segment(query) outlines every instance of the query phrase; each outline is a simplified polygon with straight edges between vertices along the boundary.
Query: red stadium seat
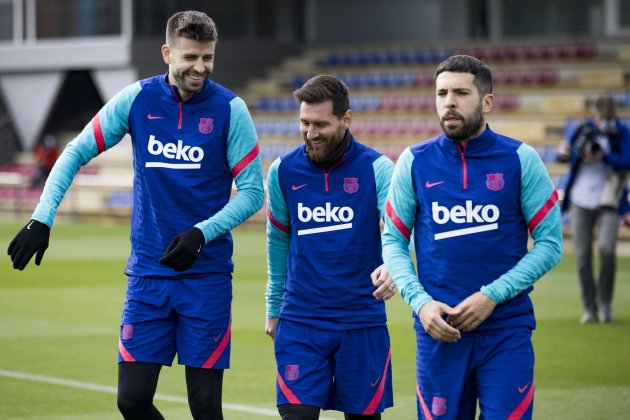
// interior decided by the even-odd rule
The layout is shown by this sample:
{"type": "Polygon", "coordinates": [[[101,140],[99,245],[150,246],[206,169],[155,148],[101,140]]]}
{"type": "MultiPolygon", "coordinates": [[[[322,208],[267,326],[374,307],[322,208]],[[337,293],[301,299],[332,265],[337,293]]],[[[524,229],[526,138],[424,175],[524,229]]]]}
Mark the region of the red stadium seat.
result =
{"type": "Polygon", "coordinates": [[[574,59],[578,58],[579,54],[579,48],[577,44],[567,44],[562,46],[562,52],[563,56],[569,59],[574,59]]]}
{"type": "Polygon", "coordinates": [[[541,60],[545,59],[545,47],[540,45],[530,45],[525,48],[526,50],[527,59],[534,60],[541,60]]]}
{"type": "Polygon", "coordinates": [[[558,45],[549,45],[544,48],[545,56],[545,57],[549,59],[556,59],[556,60],[562,57],[562,46],[558,45]]]}

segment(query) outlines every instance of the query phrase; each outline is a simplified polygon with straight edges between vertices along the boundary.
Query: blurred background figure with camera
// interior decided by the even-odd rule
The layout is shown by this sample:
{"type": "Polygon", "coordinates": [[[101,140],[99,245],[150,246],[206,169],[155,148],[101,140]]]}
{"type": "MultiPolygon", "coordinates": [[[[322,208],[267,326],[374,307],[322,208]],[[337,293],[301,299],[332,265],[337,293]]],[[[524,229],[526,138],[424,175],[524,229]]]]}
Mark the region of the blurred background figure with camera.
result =
{"type": "Polygon", "coordinates": [[[581,319],[583,324],[601,321],[608,324],[613,321],[612,304],[616,267],[616,250],[619,226],[618,217],[620,205],[626,198],[627,173],[630,169],[630,130],[617,118],[615,102],[610,96],[600,96],[592,105],[592,116],[569,134],[568,139],[559,149],[559,160],[570,163],[570,171],[562,205],[563,212],[568,210],[571,222],[571,234],[575,255],[576,270],[579,278],[584,312],[581,319]],[[600,256],[599,278],[596,284],[593,267],[593,244],[596,238],[600,256]]]}

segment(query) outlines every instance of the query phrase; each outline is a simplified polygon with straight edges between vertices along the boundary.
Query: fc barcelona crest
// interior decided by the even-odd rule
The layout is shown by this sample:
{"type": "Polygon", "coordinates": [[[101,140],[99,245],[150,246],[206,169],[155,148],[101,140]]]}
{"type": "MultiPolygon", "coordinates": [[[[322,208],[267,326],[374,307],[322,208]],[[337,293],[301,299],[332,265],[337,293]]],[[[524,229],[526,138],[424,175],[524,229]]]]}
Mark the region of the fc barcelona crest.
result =
{"type": "Polygon", "coordinates": [[[131,324],[124,324],[122,328],[121,336],[122,340],[128,340],[132,338],[133,338],[133,325],[131,324]]]}
{"type": "Polygon", "coordinates": [[[213,122],[215,121],[211,118],[200,118],[199,127],[199,131],[203,134],[208,134],[212,132],[214,128],[213,122]]]}
{"type": "Polygon", "coordinates": [[[359,178],[344,178],[344,181],[343,188],[346,193],[352,194],[357,192],[359,188],[358,179],[359,178]]]}
{"type": "Polygon", "coordinates": [[[438,397],[434,397],[432,403],[431,411],[434,416],[441,416],[445,414],[446,414],[447,408],[447,399],[445,398],[438,397]]]}
{"type": "Polygon", "coordinates": [[[493,191],[498,191],[504,188],[505,182],[503,177],[503,173],[493,173],[491,174],[487,174],[486,184],[487,188],[493,191]]]}
{"type": "Polygon", "coordinates": [[[285,379],[288,381],[292,381],[298,379],[299,375],[299,365],[287,365],[285,368],[285,379]]]}

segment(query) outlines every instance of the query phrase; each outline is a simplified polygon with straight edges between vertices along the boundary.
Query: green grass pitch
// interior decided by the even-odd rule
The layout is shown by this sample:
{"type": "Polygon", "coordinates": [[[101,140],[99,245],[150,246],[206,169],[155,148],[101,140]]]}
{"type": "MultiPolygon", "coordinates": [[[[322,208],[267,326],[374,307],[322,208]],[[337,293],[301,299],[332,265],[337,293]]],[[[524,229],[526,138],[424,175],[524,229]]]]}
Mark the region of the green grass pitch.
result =
{"type": "MultiPolygon", "coordinates": [[[[31,263],[22,273],[13,270],[5,250],[21,223],[0,222],[0,242],[4,256],[0,260],[0,419],[119,419],[115,399],[118,326],[125,292],[124,266],[129,252],[128,226],[107,226],[58,222],[52,232],[50,246],[40,268],[31,263]]],[[[542,279],[532,294],[538,322],[534,337],[536,356],[536,391],[534,417],[538,419],[618,419],[630,417],[630,257],[619,257],[615,304],[615,323],[608,325],[579,325],[581,312],[572,254],[566,253],[560,265],[542,279]]],[[[275,370],[271,341],[264,333],[264,294],[266,278],[265,240],[262,228],[244,227],[235,232],[235,257],[232,352],[231,367],[224,379],[224,413],[226,420],[275,418],[275,370]]],[[[415,341],[409,309],[398,295],[387,304],[392,353],[395,407],[385,412],[383,419],[415,419],[415,341]]],[[[182,366],[163,369],[158,388],[159,399],[155,402],[167,419],[189,419],[182,366]]],[[[324,412],[322,418],[341,419],[336,412],[324,412]]]]}

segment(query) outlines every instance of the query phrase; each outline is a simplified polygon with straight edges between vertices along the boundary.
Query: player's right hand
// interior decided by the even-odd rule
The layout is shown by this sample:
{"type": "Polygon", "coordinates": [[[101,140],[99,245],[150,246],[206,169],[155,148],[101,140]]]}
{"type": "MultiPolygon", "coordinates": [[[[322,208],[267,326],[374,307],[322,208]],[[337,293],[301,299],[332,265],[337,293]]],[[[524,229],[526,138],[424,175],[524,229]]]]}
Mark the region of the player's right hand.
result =
{"type": "Polygon", "coordinates": [[[428,302],[421,307],[418,314],[421,322],[425,330],[430,336],[439,341],[446,342],[455,342],[461,338],[461,334],[459,330],[448,324],[443,315],[454,315],[457,313],[453,308],[446,304],[438,301],[433,300],[428,302]]]}
{"type": "Polygon", "coordinates": [[[277,327],[279,320],[279,318],[275,317],[277,318],[267,318],[266,321],[265,330],[266,334],[270,336],[273,339],[275,339],[275,335],[277,327]]]}
{"type": "Polygon", "coordinates": [[[37,254],[35,260],[35,264],[39,266],[46,250],[49,244],[50,231],[50,227],[43,223],[31,219],[18,233],[9,245],[8,250],[14,269],[23,270],[27,265],[33,256],[37,254]]]}

